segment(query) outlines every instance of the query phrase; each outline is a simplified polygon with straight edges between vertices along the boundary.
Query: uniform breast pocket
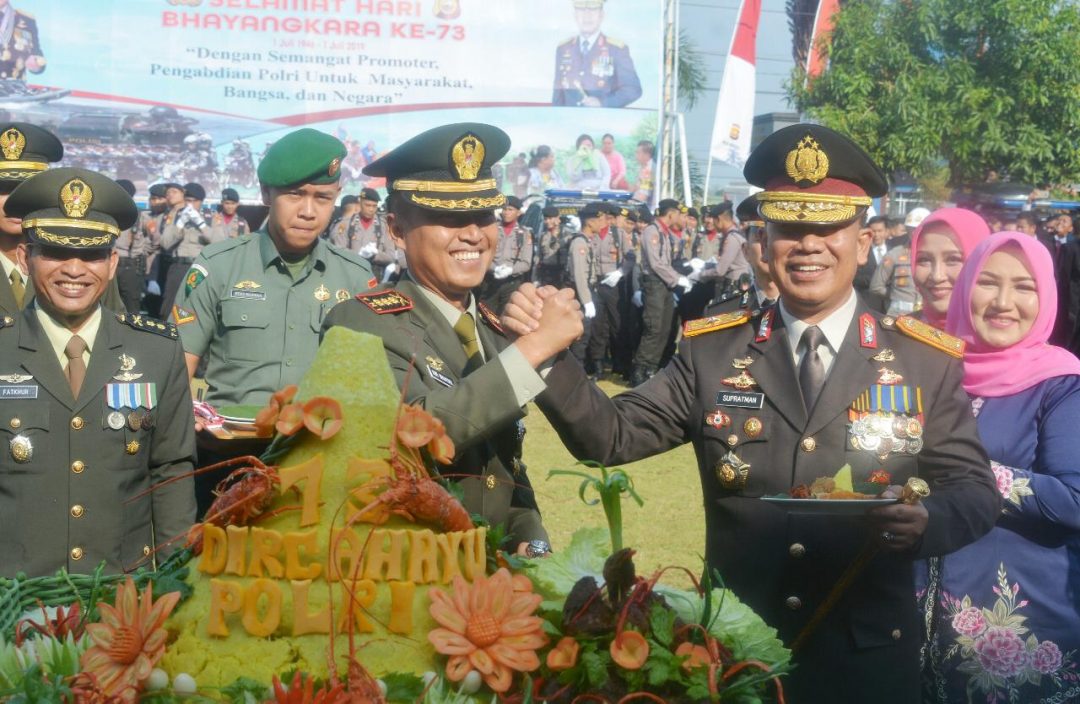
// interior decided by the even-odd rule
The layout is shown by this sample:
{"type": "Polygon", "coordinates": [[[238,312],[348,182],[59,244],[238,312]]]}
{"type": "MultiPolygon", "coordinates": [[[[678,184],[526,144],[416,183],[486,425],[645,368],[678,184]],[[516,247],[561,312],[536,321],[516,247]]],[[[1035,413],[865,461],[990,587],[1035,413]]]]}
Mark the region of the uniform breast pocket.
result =
{"type": "Polygon", "coordinates": [[[766,445],[772,433],[775,419],[766,409],[752,410],[719,407],[705,414],[701,430],[706,464],[723,491],[748,496],[755,496],[763,494],[764,486],[755,473],[754,463],[761,463],[764,459],[766,445]]]}
{"type": "MultiPolygon", "coordinates": [[[[272,312],[270,302],[236,299],[228,299],[221,302],[221,321],[227,336],[226,344],[227,350],[226,357],[231,360],[240,361],[258,361],[266,355],[267,351],[264,347],[266,330],[270,323],[272,312]]],[[[283,311],[279,311],[279,315],[283,315],[283,311]]]]}
{"type": "Polygon", "coordinates": [[[43,457],[42,453],[48,441],[49,421],[49,407],[47,402],[38,403],[23,401],[5,401],[0,416],[0,438],[4,442],[0,464],[6,474],[23,474],[44,471],[43,457]]]}

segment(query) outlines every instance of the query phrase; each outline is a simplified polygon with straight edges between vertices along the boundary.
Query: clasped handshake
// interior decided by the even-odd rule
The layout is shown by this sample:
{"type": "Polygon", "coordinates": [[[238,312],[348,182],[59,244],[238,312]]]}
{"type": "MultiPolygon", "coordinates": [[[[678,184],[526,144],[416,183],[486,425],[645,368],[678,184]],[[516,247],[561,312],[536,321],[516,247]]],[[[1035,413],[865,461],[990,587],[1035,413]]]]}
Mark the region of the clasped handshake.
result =
{"type": "Polygon", "coordinates": [[[563,351],[583,334],[584,328],[582,309],[572,289],[557,289],[552,286],[537,286],[526,282],[515,291],[502,312],[501,322],[509,337],[516,338],[514,343],[534,368],[563,351]]]}

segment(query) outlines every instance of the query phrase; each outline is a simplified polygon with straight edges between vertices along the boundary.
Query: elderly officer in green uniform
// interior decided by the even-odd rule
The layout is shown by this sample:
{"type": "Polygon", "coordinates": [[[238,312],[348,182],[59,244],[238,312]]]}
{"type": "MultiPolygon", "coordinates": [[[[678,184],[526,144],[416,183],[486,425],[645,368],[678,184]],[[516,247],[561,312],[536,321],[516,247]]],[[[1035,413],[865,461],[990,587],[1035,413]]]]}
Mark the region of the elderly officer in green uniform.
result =
{"type": "Polygon", "coordinates": [[[498,246],[499,228],[493,211],[505,203],[490,170],[506,152],[511,141],[503,131],[486,124],[465,123],[440,126],[414,137],[363,169],[366,175],[385,178],[389,189],[387,221],[393,238],[405,252],[407,272],[397,286],[360,295],[330,312],[324,327],[339,325],[381,336],[391,368],[409,403],[420,404],[443,422],[458,451],[455,462],[443,471],[463,487],[465,508],[507,529],[506,547],[536,556],[550,549],[533,492],[520,460],[524,407],[544,386],[534,368],[582,334],[581,314],[569,290],[545,304],[547,315],[538,321],[538,334],[514,344],[505,337],[494,313],[478,302],[476,294],[498,246]]]}
{"type": "Polygon", "coordinates": [[[29,241],[19,246],[19,259],[36,283],[37,297],[17,318],[0,318],[0,433],[4,441],[0,459],[0,574],[48,575],[60,568],[87,574],[104,562],[107,573],[130,571],[181,544],[196,515],[191,474],[195,447],[188,380],[175,326],[143,316],[109,312],[99,303],[119,263],[113,244],[120,232],[136,223],[139,210],[121,186],[97,172],[60,167],[33,177],[19,186],[5,203],[8,214],[20,218],[29,241]]]}
{"type": "MultiPolygon", "coordinates": [[[[755,318],[745,311],[688,322],[680,354],[646,384],[612,399],[586,381],[582,369],[568,356],[555,363],[538,403],[575,456],[609,465],[630,462],[691,441],[697,457],[706,515],[706,559],[738,597],[756,610],[787,644],[798,642],[794,670],[784,684],[790,702],[918,703],[920,628],[913,598],[913,559],[954,551],[991,529],[1002,505],[986,454],[978,440],[968,397],[961,386],[963,343],[914,319],[878,316],[863,303],[852,288],[858,261],[868,254],[869,238],[859,227],[864,209],[887,189],[885,176],[864,151],[841,134],[820,126],[799,124],[769,135],[748,158],[743,175],[761,189],[759,211],[767,223],[769,267],[780,293],[780,302],[755,318]],[[827,499],[808,499],[796,507],[761,500],[835,474],[847,465],[856,491],[895,499],[909,478],[919,477],[930,486],[926,500],[844,513],[827,499]],[[878,550],[832,608],[826,605],[831,591],[867,544],[878,550]]],[[[534,305],[526,288],[507,310],[527,311],[534,305]]],[[[516,318],[505,323],[513,329],[530,333],[516,318]]]]}
{"type": "MultiPolygon", "coordinates": [[[[219,409],[250,418],[279,389],[299,381],[314,359],[323,322],[332,307],[375,285],[369,264],[351,252],[331,246],[319,237],[327,227],[339,195],[340,164],[346,153],[345,145],[331,135],[305,128],[286,135],[270,148],[258,167],[263,201],[270,208],[263,230],[206,246],[189,268],[172,314],[185,349],[189,371],[193,376],[201,358],[207,357],[205,379],[209,389],[204,400],[219,409]]],[[[200,511],[208,505],[215,477],[210,473],[197,477],[200,511]]]]}

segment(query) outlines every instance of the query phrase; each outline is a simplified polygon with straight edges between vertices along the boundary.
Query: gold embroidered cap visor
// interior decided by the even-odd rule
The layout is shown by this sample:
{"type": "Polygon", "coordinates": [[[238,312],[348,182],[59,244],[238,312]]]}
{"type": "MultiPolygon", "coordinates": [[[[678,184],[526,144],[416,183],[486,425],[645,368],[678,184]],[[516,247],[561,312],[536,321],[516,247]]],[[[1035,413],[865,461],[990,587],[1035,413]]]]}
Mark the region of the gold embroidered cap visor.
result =
{"type": "Polygon", "coordinates": [[[9,216],[21,218],[23,231],[31,242],[49,246],[84,250],[111,248],[120,232],[133,226],[138,219],[138,209],[133,200],[121,186],[111,179],[99,173],[80,168],[58,168],[43,172],[21,183],[11,194],[5,204],[5,211],[9,216]]]}
{"type": "Polygon", "coordinates": [[[412,138],[365,167],[362,171],[369,176],[386,178],[388,191],[406,193],[409,201],[424,209],[446,212],[464,212],[493,210],[504,205],[507,200],[498,188],[490,168],[508,152],[510,145],[509,136],[499,128],[481,123],[455,123],[434,128],[412,138]]]}
{"type": "Polygon", "coordinates": [[[796,124],[778,131],[766,138],[751,154],[744,168],[744,175],[748,183],[764,189],[754,196],[758,213],[763,220],[782,223],[830,224],[846,223],[862,215],[875,197],[884,196],[888,188],[887,178],[870,156],[860,147],[844,135],[820,125],[796,124]]]}
{"type": "Polygon", "coordinates": [[[63,146],[57,137],[47,130],[31,123],[19,122],[0,123],[0,181],[15,185],[47,169],[50,162],[60,161],[63,155],[63,146]]]}

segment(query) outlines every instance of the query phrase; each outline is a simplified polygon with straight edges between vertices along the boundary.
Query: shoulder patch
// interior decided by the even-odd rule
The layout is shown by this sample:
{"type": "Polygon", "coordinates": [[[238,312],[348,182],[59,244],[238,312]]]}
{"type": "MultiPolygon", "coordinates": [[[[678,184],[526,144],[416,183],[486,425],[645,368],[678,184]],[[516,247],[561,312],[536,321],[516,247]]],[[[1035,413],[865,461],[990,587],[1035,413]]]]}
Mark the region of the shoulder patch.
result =
{"type": "Polygon", "coordinates": [[[955,358],[962,359],[965,347],[965,342],[911,316],[901,316],[896,319],[895,327],[908,336],[946,353],[955,358]]]}
{"type": "Polygon", "coordinates": [[[751,315],[747,310],[742,310],[688,321],[683,325],[683,337],[692,337],[716,331],[735,327],[749,322],[751,315]]]}
{"type": "Polygon", "coordinates": [[[139,314],[121,313],[116,315],[116,319],[120,322],[138,330],[149,332],[173,339],[178,339],[178,334],[177,329],[174,324],[139,314]]]}
{"type": "Polygon", "coordinates": [[[378,315],[407,311],[413,308],[413,301],[408,297],[393,289],[382,291],[356,294],[355,298],[378,315]]]}
{"type": "Polygon", "coordinates": [[[209,273],[205,267],[198,263],[193,263],[184,278],[185,294],[189,296],[208,275],[209,273]]]}
{"type": "Polygon", "coordinates": [[[478,311],[486,324],[501,335],[505,335],[505,331],[501,324],[497,315],[483,303],[478,301],[477,306],[478,311]]]}

